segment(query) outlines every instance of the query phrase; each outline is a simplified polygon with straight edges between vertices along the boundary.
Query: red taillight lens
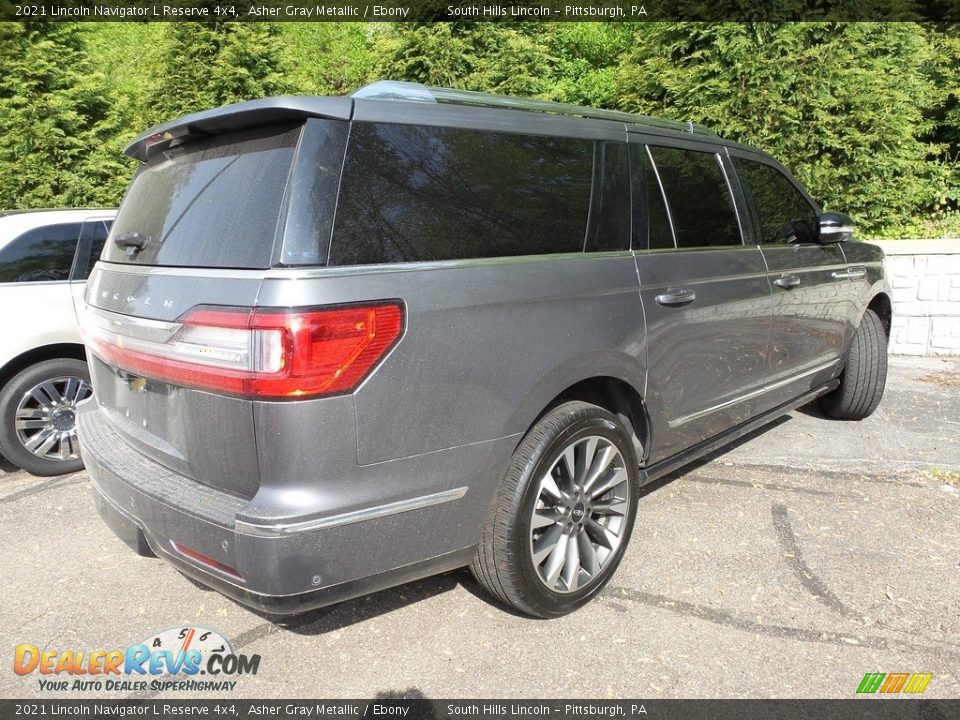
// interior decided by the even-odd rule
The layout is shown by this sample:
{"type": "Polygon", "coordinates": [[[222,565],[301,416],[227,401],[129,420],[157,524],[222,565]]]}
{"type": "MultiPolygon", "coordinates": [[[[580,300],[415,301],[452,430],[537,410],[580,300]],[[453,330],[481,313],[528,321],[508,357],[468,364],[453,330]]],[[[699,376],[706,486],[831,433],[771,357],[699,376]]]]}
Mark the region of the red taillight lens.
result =
{"type": "Polygon", "coordinates": [[[130,337],[111,332],[107,324],[85,323],[84,338],[91,350],[109,363],[133,373],[179,385],[249,397],[270,398],[312,397],[352,392],[365,379],[399,339],[404,329],[404,311],[399,301],[302,310],[214,308],[199,308],[185,314],[176,330],[162,341],[130,337]]]}

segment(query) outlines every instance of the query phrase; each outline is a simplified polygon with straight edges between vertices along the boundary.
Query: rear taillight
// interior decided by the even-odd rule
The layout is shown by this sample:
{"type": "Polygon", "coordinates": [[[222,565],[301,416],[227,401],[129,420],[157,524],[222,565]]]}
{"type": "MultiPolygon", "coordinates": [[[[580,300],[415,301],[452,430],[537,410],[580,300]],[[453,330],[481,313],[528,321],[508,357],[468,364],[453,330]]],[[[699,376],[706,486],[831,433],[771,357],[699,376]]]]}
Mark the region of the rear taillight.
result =
{"type": "Polygon", "coordinates": [[[143,321],[144,332],[136,334],[119,331],[97,313],[85,318],[83,339],[94,354],[124,371],[178,385],[242,396],[265,398],[299,398],[348,393],[357,388],[396,343],[404,330],[404,313],[400,302],[390,302],[309,309],[252,309],[200,307],[189,312],[175,325],[143,321]]]}

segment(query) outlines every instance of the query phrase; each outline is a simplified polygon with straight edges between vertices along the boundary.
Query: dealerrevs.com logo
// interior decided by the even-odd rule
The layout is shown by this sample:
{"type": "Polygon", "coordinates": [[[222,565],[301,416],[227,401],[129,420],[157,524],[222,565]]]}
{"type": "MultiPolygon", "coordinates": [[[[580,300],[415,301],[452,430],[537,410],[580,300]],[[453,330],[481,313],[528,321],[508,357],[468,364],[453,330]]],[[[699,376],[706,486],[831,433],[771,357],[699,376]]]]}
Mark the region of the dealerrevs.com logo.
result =
{"type": "Polygon", "coordinates": [[[157,691],[233,691],[237,684],[236,677],[257,674],[261,656],[237,654],[231,642],[217,631],[195,626],[183,626],[160,631],[124,649],[64,650],[41,648],[34,644],[22,643],[15,647],[13,668],[15,673],[21,676],[38,675],[39,689],[47,691],[109,691],[132,692],[157,691]]]}

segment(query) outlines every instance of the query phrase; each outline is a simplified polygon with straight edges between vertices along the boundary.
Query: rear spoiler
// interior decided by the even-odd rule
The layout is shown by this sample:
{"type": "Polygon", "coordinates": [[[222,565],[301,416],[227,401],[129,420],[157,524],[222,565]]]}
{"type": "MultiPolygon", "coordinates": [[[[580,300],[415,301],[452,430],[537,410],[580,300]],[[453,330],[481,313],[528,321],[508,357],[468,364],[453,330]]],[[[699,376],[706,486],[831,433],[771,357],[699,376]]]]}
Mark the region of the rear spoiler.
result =
{"type": "Polygon", "coordinates": [[[306,119],[310,117],[350,120],[353,108],[353,99],[344,97],[278,96],[242,102],[192,114],[155,126],[134,139],[125,149],[125,154],[144,162],[151,156],[158,152],[194,139],[252,127],[306,119]]]}

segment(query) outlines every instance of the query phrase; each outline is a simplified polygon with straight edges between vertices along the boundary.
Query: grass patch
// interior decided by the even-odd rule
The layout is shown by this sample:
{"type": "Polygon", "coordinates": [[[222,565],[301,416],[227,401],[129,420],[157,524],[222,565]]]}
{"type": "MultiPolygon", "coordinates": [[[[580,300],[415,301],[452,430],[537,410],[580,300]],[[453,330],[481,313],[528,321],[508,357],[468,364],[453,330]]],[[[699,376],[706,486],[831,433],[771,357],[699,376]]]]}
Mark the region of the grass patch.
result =
{"type": "Polygon", "coordinates": [[[945,470],[938,468],[932,468],[928,471],[928,475],[939,482],[956,487],[960,487],[960,472],[949,470],[945,470]]]}

